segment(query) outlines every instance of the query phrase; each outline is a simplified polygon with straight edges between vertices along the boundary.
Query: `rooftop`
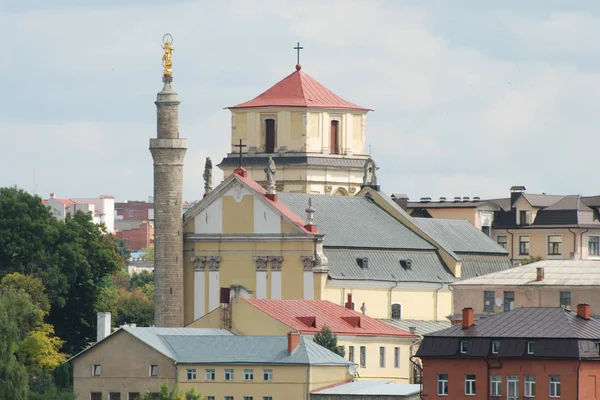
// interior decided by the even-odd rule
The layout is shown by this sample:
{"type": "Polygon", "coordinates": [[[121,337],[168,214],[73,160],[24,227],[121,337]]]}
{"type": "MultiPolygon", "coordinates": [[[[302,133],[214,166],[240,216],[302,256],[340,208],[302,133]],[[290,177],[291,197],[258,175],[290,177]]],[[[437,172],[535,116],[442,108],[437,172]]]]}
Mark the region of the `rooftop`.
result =
{"type": "Polygon", "coordinates": [[[336,386],[330,388],[322,389],[311,392],[314,395],[333,395],[356,396],[360,396],[363,398],[362,396],[407,396],[420,393],[420,384],[395,384],[390,381],[372,380],[374,381],[364,380],[360,380],[336,386]]]}
{"type": "Polygon", "coordinates": [[[451,327],[451,322],[447,320],[439,321],[424,321],[418,320],[396,319],[391,319],[389,320],[380,320],[393,326],[406,331],[410,331],[410,328],[413,327],[416,329],[416,334],[420,335],[424,335],[441,330],[451,327]]]}
{"type": "Polygon", "coordinates": [[[338,96],[302,71],[299,67],[292,73],[263,93],[251,100],[228,108],[232,109],[245,108],[272,107],[293,107],[312,108],[341,109],[361,111],[372,111],[349,102],[338,96]]]}
{"type": "Polygon", "coordinates": [[[293,329],[305,334],[313,334],[318,332],[326,325],[335,335],[366,336],[387,336],[407,338],[416,338],[417,336],[373,318],[325,300],[280,300],[258,299],[239,299],[245,301],[293,329]]]}
{"type": "Polygon", "coordinates": [[[454,283],[457,286],[485,285],[504,286],[516,286],[520,285],[533,286],[600,286],[600,260],[544,260],[518,267],[473,278],[454,283]],[[541,281],[536,280],[537,274],[537,268],[544,267],[544,277],[541,281]]]}

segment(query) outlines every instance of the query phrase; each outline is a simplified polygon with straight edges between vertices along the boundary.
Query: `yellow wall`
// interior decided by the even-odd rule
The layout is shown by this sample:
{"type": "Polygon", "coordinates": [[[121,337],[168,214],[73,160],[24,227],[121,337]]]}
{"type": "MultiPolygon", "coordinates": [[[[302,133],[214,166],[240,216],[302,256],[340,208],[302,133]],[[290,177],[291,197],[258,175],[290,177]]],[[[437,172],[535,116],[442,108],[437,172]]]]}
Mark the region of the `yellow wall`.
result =
{"type": "MultiPolygon", "coordinates": [[[[493,237],[496,242],[499,235],[503,235],[507,236],[507,244],[511,259],[526,259],[532,256],[537,257],[541,257],[547,259],[571,259],[571,256],[574,251],[574,238],[573,233],[568,231],[568,229],[508,229],[514,236],[514,241],[511,245],[511,235],[505,230],[495,229],[493,233],[493,237]],[[560,235],[562,238],[562,254],[559,256],[552,256],[548,255],[548,235],[560,235]],[[529,236],[530,244],[530,248],[529,255],[519,255],[519,236],[529,236]]],[[[587,254],[587,241],[584,234],[584,239],[582,245],[576,248],[580,255],[587,254]]],[[[577,240],[580,241],[580,233],[577,233],[577,240]]]]}
{"type": "Polygon", "coordinates": [[[309,366],[253,365],[181,365],[177,366],[178,374],[178,383],[180,390],[187,390],[194,388],[204,396],[213,396],[217,399],[222,399],[226,396],[232,396],[236,399],[241,399],[245,396],[251,396],[255,399],[260,399],[264,396],[270,396],[274,399],[307,400],[307,375],[309,378],[309,391],[315,388],[325,386],[323,382],[339,383],[350,379],[347,366],[310,367],[310,369],[318,368],[318,373],[312,374],[309,370],[309,366]],[[204,381],[206,368],[215,369],[216,377],[215,381],[204,381]],[[187,372],[188,368],[196,368],[197,381],[187,381],[187,372]],[[234,369],[234,381],[224,381],[224,369],[234,369]],[[272,381],[263,382],[263,372],[264,368],[273,370],[272,381]],[[244,381],[244,369],[252,369],[254,373],[254,379],[250,381],[244,381]]]}
{"type": "Polygon", "coordinates": [[[192,322],[185,327],[187,328],[222,328],[222,320],[221,322],[222,314],[222,307],[218,307],[218,308],[206,314],[200,318],[192,322]]]}
{"type": "Polygon", "coordinates": [[[248,134],[247,118],[247,114],[244,112],[232,112],[232,144],[239,144],[239,140],[242,139],[245,143],[247,140],[248,134]]]}
{"type": "Polygon", "coordinates": [[[224,233],[252,233],[254,230],[254,196],[244,196],[239,203],[236,201],[233,196],[223,196],[222,200],[223,202],[222,228],[224,233]]]}
{"type": "Polygon", "coordinates": [[[252,336],[283,336],[288,334],[291,330],[291,328],[248,303],[238,299],[233,301],[232,307],[232,328],[237,332],[243,335],[252,336]]]}

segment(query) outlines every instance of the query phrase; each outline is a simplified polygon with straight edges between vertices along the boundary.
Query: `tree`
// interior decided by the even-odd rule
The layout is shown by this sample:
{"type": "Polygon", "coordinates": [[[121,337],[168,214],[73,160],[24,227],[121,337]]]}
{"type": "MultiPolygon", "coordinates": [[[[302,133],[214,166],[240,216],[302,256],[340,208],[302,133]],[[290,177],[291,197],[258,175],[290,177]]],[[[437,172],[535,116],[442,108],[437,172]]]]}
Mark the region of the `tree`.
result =
{"type": "Polygon", "coordinates": [[[323,326],[321,330],[314,335],[313,341],[316,343],[342,357],[346,356],[345,355],[345,350],[343,346],[337,346],[337,336],[333,334],[327,326],[323,326]]]}
{"type": "Polygon", "coordinates": [[[11,287],[17,290],[22,289],[28,294],[33,302],[47,315],[50,309],[50,302],[46,293],[46,290],[41,279],[30,275],[23,275],[19,273],[12,273],[5,276],[0,282],[0,291],[9,287],[11,287]]]}
{"type": "Polygon", "coordinates": [[[153,261],[154,259],[154,248],[152,247],[147,247],[149,248],[144,248],[140,250],[140,253],[142,253],[142,259],[148,261],[153,261]]]}
{"type": "Polygon", "coordinates": [[[143,291],[135,287],[131,292],[123,289],[118,289],[117,308],[115,323],[119,325],[130,323],[135,323],[140,326],[151,326],[154,321],[154,304],[153,299],[148,297],[143,291]]]}
{"type": "Polygon", "coordinates": [[[116,253],[120,255],[125,261],[129,260],[131,256],[131,250],[127,241],[115,237],[114,240],[114,244],[116,253]]]}
{"type": "Polygon", "coordinates": [[[6,399],[25,400],[27,389],[27,369],[16,359],[16,353],[20,339],[18,327],[11,318],[6,302],[3,297],[0,297],[0,399],[6,399]]]}
{"type": "MultiPolygon", "coordinates": [[[[196,392],[195,387],[185,392],[179,392],[177,384],[176,384],[173,390],[169,392],[168,382],[164,381],[161,385],[158,400],[204,400],[205,398],[201,395],[196,392]]],[[[152,400],[153,398],[150,392],[148,392],[142,397],[137,400],[152,400]]]]}
{"type": "Polygon", "coordinates": [[[149,272],[144,270],[144,271],[138,273],[134,273],[131,277],[130,282],[130,288],[137,287],[141,288],[142,287],[149,283],[154,283],[154,272],[149,272]]]}

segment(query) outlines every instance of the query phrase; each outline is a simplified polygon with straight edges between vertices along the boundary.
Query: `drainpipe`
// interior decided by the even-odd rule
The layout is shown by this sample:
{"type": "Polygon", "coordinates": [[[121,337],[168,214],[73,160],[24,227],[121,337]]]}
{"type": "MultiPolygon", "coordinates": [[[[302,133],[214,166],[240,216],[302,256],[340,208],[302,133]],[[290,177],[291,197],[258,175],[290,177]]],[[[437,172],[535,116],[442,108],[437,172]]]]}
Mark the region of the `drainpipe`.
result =
{"type": "Polygon", "coordinates": [[[567,230],[573,234],[574,245],[573,243],[573,247],[574,251],[573,254],[573,259],[575,260],[576,255],[577,251],[576,242],[576,232],[573,232],[570,227],[569,229],[567,230]]]}
{"type": "Polygon", "coordinates": [[[510,248],[510,254],[511,260],[510,258],[511,264],[512,264],[514,260],[514,234],[507,229],[506,232],[511,235],[510,248]]]}
{"type": "Polygon", "coordinates": [[[580,376],[580,369],[582,361],[581,357],[579,357],[577,372],[577,379],[576,394],[576,398],[579,399],[579,394],[580,376]]]}
{"type": "Polygon", "coordinates": [[[490,393],[490,387],[491,375],[490,370],[493,369],[500,369],[504,366],[498,356],[495,361],[498,361],[499,366],[491,366],[489,362],[488,355],[486,355],[484,359],[486,363],[487,367],[487,378],[488,376],[487,383],[487,393],[490,393]]]}
{"type": "Polygon", "coordinates": [[[389,319],[392,319],[391,308],[392,310],[392,293],[393,289],[397,288],[399,281],[395,281],[395,285],[393,287],[391,286],[389,290],[389,319]]]}
{"type": "MultiPolygon", "coordinates": [[[[421,371],[421,376],[423,376],[423,372],[421,366],[413,360],[417,358],[416,356],[411,356],[409,359],[412,364],[418,369],[421,371]]],[[[422,382],[420,385],[419,383],[420,388],[419,395],[419,399],[424,400],[422,391],[423,387],[422,382]]]]}
{"type": "Polygon", "coordinates": [[[438,321],[438,292],[443,288],[444,284],[442,283],[440,283],[440,287],[435,291],[435,300],[434,315],[435,321],[438,321]]]}
{"type": "MultiPolygon", "coordinates": [[[[421,343],[424,338],[422,335],[419,335],[418,334],[419,338],[413,342],[410,346],[410,357],[412,357],[415,355],[414,348],[421,343]]],[[[409,376],[409,383],[414,383],[413,380],[413,369],[411,369],[409,376]]]]}

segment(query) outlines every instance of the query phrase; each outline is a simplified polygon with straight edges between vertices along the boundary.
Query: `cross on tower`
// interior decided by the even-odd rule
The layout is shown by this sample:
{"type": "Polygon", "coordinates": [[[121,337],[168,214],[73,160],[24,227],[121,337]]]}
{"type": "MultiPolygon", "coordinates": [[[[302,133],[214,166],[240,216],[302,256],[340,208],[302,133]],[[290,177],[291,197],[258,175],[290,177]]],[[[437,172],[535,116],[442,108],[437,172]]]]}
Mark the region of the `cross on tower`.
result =
{"type": "Polygon", "coordinates": [[[298,42],[296,47],[293,48],[296,50],[297,50],[297,64],[300,64],[299,59],[300,54],[300,50],[304,49],[302,48],[304,47],[301,47],[299,42],[298,42]]]}
{"type": "Polygon", "coordinates": [[[243,166],[242,165],[242,149],[248,146],[242,144],[242,139],[239,140],[239,145],[235,145],[232,147],[236,147],[239,148],[239,167],[243,166]]]}

